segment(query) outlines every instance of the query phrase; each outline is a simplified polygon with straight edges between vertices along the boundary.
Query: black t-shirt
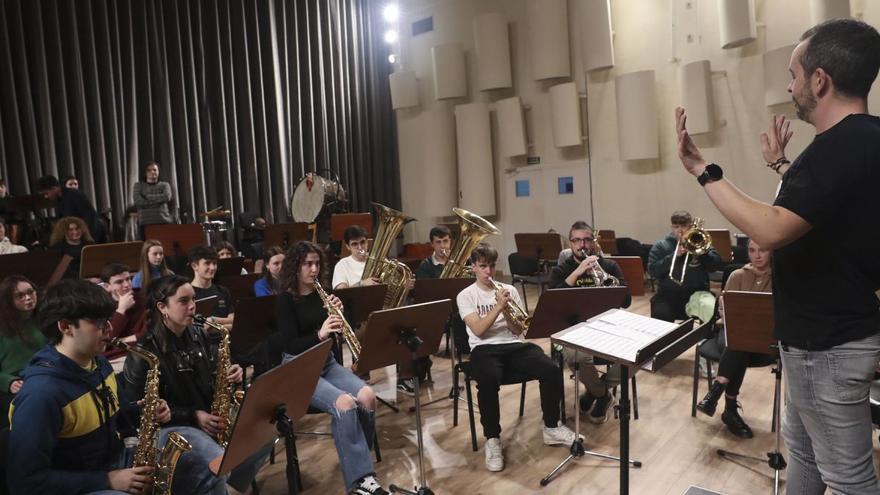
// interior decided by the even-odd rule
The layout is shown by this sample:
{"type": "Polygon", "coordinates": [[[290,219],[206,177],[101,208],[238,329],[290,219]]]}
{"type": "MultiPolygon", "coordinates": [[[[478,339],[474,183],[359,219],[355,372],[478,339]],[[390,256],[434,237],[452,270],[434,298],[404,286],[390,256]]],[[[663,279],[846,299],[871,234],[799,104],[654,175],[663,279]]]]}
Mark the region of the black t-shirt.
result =
{"type": "Polygon", "coordinates": [[[213,313],[206,316],[211,316],[219,318],[224,318],[229,316],[229,314],[234,313],[234,303],[230,293],[226,288],[217,284],[213,284],[208,288],[193,287],[196,300],[201,300],[209,297],[216,296],[216,302],[213,313]]]}
{"type": "Polygon", "coordinates": [[[317,333],[328,316],[322,300],[316,291],[304,296],[295,298],[288,290],[278,295],[276,302],[276,319],[277,325],[283,337],[285,352],[292,355],[297,355],[320,343],[317,333]]]}
{"type": "Polygon", "coordinates": [[[816,136],[784,176],[780,192],[774,203],[797,214],[813,227],[807,234],[774,252],[773,267],[774,307],[776,337],[794,347],[816,350],[825,349],[875,334],[880,328],[880,311],[875,291],[880,285],[880,231],[875,223],[880,216],[880,119],[866,114],[855,114],[847,117],[830,129],[816,136]]]}

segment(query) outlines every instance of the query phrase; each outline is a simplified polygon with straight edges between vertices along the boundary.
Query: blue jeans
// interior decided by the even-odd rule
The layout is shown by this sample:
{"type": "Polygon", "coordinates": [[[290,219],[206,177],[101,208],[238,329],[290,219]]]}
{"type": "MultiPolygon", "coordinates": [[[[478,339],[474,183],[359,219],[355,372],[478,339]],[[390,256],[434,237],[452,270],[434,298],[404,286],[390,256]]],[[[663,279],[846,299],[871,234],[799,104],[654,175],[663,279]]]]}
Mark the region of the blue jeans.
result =
{"type": "Polygon", "coordinates": [[[872,457],[872,429],[869,405],[869,389],[880,354],[880,333],[864,339],[850,342],[822,351],[808,351],[789,347],[781,352],[785,381],[785,393],[786,407],[782,432],[790,455],[786,487],[787,495],[823,495],[827,485],[834,494],[880,494],[880,486],[876,477],[872,457]]]}
{"type": "MultiPolygon", "coordinates": [[[[331,354],[325,363],[309,406],[331,415],[331,428],[347,492],[353,483],[366,475],[374,473],[371,451],[375,433],[374,411],[368,410],[358,403],[358,408],[340,411],[336,407],[336,400],[342,395],[349,395],[356,399],[358,392],[367,385],[349,370],[338,364],[331,354]]],[[[284,353],[282,363],[290,361],[294,357],[284,353]]]]}

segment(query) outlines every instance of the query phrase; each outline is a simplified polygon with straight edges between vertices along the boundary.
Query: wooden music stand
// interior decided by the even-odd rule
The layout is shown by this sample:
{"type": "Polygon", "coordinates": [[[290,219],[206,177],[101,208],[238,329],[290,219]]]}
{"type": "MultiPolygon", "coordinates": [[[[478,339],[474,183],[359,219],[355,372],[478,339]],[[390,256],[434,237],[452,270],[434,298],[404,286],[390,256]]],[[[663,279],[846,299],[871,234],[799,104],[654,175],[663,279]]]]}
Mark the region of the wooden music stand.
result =
{"type": "Polygon", "coordinates": [[[710,236],[713,246],[716,250],[724,263],[729,263],[733,260],[732,253],[732,244],[729,230],[725,229],[706,229],[710,236]]]}
{"type": "Polygon", "coordinates": [[[55,208],[57,200],[49,199],[40,194],[31,194],[33,195],[15,196],[10,200],[10,207],[20,212],[35,212],[39,210],[46,210],[55,208]]]}
{"type": "Polygon", "coordinates": [[[275,325],[275,306],[277,296],[272,295],[259,297],[248,297],[237,299],[235,304],[236,314],[247,315],[247,318],[235,318],[230,332],[230,349],[234,355],[239,355],[248,351],[257,345],[266,342],[275,325]]]}
{"type": "Polygon", "coordinates": [[[229,443],[223,455],[210,462],[210,470],[219,476],[228,473],[257,451],[274,441],[280,434],[285,440],[287,463],[288,493],[299,493],[298,464],[293,435],[293,422],[305,415],[330,349],[329,339],[296,356],[292,360],[257,377],[248,389],[232,428],[229,443]]]}
{"type": "Polygon", "coordinates": [[[364,228],[367,232],[369,238],[372,234],[372,217],[370,213],[347,213],[343,214],[332,214],[330,218],[330,239],[333,241],[343,241],[344,237],[344,230],[351,225],[358,225],[364,228]]]}
{"type": "Polygon", "coordinates": [[[627,284],[630,287],[632,296],[641,296],[645,295],[645,288],[644,267],[642,258],[638,256],[608,256],[607,259],[614,261],[618,264],[622,271],[627,284]]]}
{"type": "Polygon", "coordinates": [[[450,299],[452,303],[452,307],[451,312],[458,312],[456,300],[458,294],[465,289],[477,281],[473,278],[450,278],[446,279],[415,279],[414,299],[416,303],[422,303],[446,299],[450,299]]]}
{"type": "Polygon", "coordinates": [[[233,258],[217,259],[217,269],[215,277],[223,277],[235,275],[241,275],[242,268],[244,267],[244,257],[231,257],[233,258]]]}
{"type": "Polygon", "coordinates": [[[558,259],[561,249],[561,236],[557,233],[516,233],[514,236],[518,254],[522,257],[529,259],[546,260],[550,260],[554,261],[558,259]]]}
{"type": "Polygon", "coordinates": [[[356,326],[367,320],[370,314],[383,308],[385,296],[387,291],[387,286],[383,284],[368,286],[352,287],[331,291],[342,301],[351,324],[356,326]]]}
{"type": "Polygon", "coordinates": [[[80,278],[98,277],[103,267],[110,263],[120,263],[129,267],[130,271],[138,271],[140,264],[140,258],[143,242],[141,241],[133,241],[131,242],[111,243],[87,245],[82,248],[80,271],[80,278]]]}
{"type": "Polygon", "coordinates": [[[311,240],[312,236],[310,232],[308,223],[299,222],[294,223],[270,224],[266,226],[264,234],[264,244],[265,248],[276,246],[281,247],[285,249],[298,241],[305,240],[311,240]]]}
{"type": "Polygon", "coordinates": [[[180,256],[185,258],[188,252],[192,247],[206,244],[205,232],[200,224],[163,224],[161,225],[148,225],[144,227],[145,233],[145,240],[153,239],[161,242],[167,256],[180,256]]]}
{"type": "Polygon", "coordinates": [[[260,273],[251,273],[242,275],[237,273],[225,275],[221,277],[215,277],[217,284],[229,290],[230,294],[234,299],[250,297],[254,297],[253,285],[264,275],[260,273]]]}
{"type": "Polygon", "coordinates": [[[208,317],[212,315],[216,307],[217,301],[217,296],[213,295],[196,301],[196,314],[205,315],[203,316],[208,317]]]}
{"type": "Polygon", "coordinates": [[[57,251],[31,251],[31,252],[11,254],[0,256],[0,281],[11,274],[20,274],[26,277],[39,287],[44,288],[57,282],[62,278],[72,258],[57,251]]]}

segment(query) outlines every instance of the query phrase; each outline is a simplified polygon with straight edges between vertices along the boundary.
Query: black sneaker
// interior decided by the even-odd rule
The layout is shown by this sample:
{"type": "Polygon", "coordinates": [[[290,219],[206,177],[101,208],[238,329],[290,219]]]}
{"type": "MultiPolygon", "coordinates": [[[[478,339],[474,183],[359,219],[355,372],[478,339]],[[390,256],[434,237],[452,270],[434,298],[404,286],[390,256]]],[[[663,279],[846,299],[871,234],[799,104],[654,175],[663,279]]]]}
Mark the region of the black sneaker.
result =
{"type": "Polygon", "coordinates": [[[389,495],[389,492],[384,489],[378,482],[374,475],[368,475],[354,483],[353,488],[349,491],[349,495],[389,495]]]}
{"type": "Polygon", "coordinates": [[[717,404],[721,396],[722,396],[727,385],[716,381],[714,381],[707,394],[696,406],[697,410],[709,416],[714,416],[717,408],[717,404]]]}
{"type": "Polygon", "coordinates": [[[398,391],[410,396],[415,396],[414,381],[413,377],[408,379],[398,380],[397,387],[398,391]]]}
{"type": "Polygon", "coordinates": [[[616,400],[615,396],[609,391],[607,391],[604,397],[597,398],[594,406],[588,418],[592,422],[598,424],[605,423],[608,419],[609,415],[609,411],[614,404],[616,400]]]}
{"type": "Polygon", "coordinates": [[[722,420],[732,434],[740,438],[751,438],[754,436],[752,431],[739,414],[737,409],[725,409],[721,417],[722,420]]]}
{"type": "Polygon", "coordinates": [[[579,403],[580,411],[584,413],[589,413],[595,402],[597,399],[588,392],[586,392],[580,396],[579,403]]]}

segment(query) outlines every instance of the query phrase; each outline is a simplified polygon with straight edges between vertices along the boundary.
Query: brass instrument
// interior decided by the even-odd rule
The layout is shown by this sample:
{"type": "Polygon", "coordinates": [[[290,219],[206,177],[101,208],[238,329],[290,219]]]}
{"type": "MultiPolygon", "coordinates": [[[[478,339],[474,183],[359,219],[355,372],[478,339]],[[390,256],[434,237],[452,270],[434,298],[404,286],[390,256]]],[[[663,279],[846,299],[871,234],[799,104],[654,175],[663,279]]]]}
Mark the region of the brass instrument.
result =
{"type": "Polygon", "coordinates": [[[460,233],[453,246],[439,278],[459,278],[473,275],[471,269],[465,265],[472,252],[487,235],[501,235],[501,230],[480,216],[460,208],[453,208],[453,213],[459,217],[459,223],[460,233]]]}
{"type": "Polygon", "coordinates": [[[406,223],[416,220],[398,211],[378,203],[372,203],[378,215],[378,225],[373,243],[369,251],[361,279],[378,278],[387,288],[384,304],[384,309],[398,307],[404,302],[409,291],[407,287],[414,279],[412,271],[403,263],[397,260],[392,260],[387,258],[392,244],[406,223]]]}
{"type": "MultiPolygon", "coordinates": [[[[514,326],[509,330],[516,335],[520,335],[525,336],[529,329],[532,318],[516,301],[512,296],[502,311],[505,318],[508,322],[508,326],[514,326]]],[[[502,285],[489,277],[489,282],[495,287],[496,294],[501,291],[506,290],[502,285]]]]}
{"type": "MultiPolygon", "coordinates": [[[[596,262],[595,266],[591,270],[591,277],[596,287],[616,287],[620,286],[620,282],[618,278],[607,273],[601,266],[599,262],[602,258],[602,256],[597,254],[599,258],[596,262]]],[[[585,258],[589,255],[586,249],[581,249],[580,252],[585,258]]]]}
{"type": "Polygon", "coordinates": [[[221,430],[216,436],[216,440],[219,445],[226,449],[230,438],[231,428],[237,412],[235,407],[240,404],[243,395],[243,391],[233,393],[233,385],[228,381],[229,370],[231,366],[229,330],[225,326],[209,321],[206,317],[197,314],[192,317],[194,322],[214,329],[222,336],[217,351],[213,401],[211,407],[211,414],[224,419],[224,425],[221,430]]]}
{"type": "Polygon", "coordinates": [[[327,309],[328,315],[335,315],[342,319],[342,331],[340,332],[343,340],[351,353],[353,362],[357,362],[361,353],[362,347],[357,336],[350,325],[339,310],[330,303],[328,295],[319,282],[315,281],[314,287],[327,309]]]}
{"type": "Polygon", "coordinates": [[[159,383],[160,373],[158,356],[136,345],[130,345],[119,339],[115,338],[110,341],[111,345],[138,356],[145,360],[149,364],[138,431],[138,442],[133,461],[133,467],[150,466],[154,468],[152,475],[152,484],[147,493],[166,495],[171,493],[174,471],[180,456],[192,448],[188,441],[177,432],[171,432],[160,454],[157,448],[160,427],[155,418],[160,399],[159,394],[159,383]]]}
{"type": "Polygon", "coordinates": [[[711,237],[707,231],[702,228],[704,221],[700,218],[694,218],[690,229],[685,232],[677,243],[675,251],[674,251],[669,273],[669,278],[680,286],[684,283],[685,275],[689,260],[691,256],[697,257],[706,254],[712,247],[712,242],[711,237]],[[680,278],[676,278],[673,274],[680,245],[684,247],[686,252],[680,278]]]}

